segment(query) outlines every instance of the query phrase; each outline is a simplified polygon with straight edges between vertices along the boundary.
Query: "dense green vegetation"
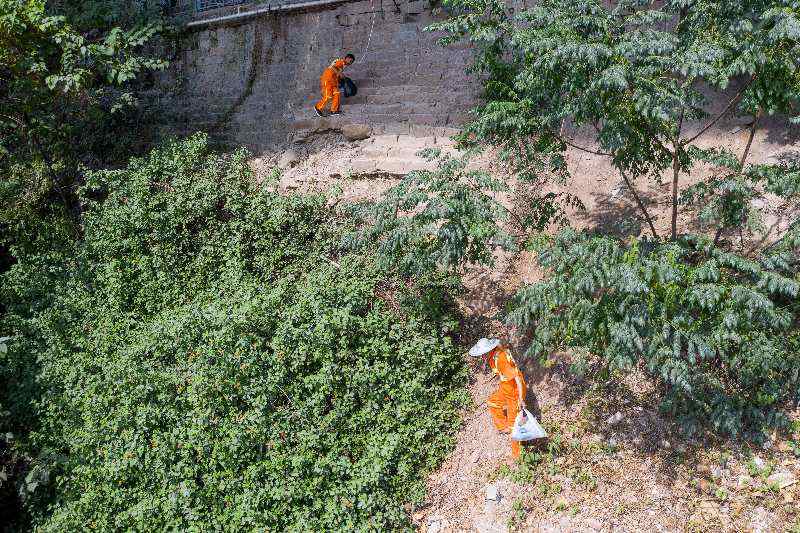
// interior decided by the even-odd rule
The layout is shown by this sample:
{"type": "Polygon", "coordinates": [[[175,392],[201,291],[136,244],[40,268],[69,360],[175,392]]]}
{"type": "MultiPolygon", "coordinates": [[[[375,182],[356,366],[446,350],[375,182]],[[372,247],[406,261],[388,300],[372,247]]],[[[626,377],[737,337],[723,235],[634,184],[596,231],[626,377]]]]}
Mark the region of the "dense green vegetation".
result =
{"type": "Polygon", "coordinates": [[[439,462],[452,443],[466,372],[450,337],[457,327],[451,299],[468,267],[492,265],[497,250],[533,249],[549,277],[520,289],[506,311],[509,323],[532,335],[526,354],[538,358],[569,348],[580,371],[601,383],[640,370],[657,384],[664,411],[690,428],[756,436],[786,422],[785,409],[800,402],[800,225],[794,217],[778,236],[765,234],[762,206],[775,201],[791,217],[800,201],[800,162],[790,154],[764,165],[748,162],[754,136],[769,115],[776,124],[795,122],[800,98],[800,6],[795,1],[547,0],[512,14],[500,0],[448,0],[452,19],[437,25],[447,43],[465,39],[476,45],[475,73],[483,77],[485,101],[459,137],[462,155],[439,158],[436,170],[412,172],[381,198],[341,210],[325,195],[279,195],[272,183],[254,183],[244,151],[216,155],[203,134],[153,145],[148,114],[137,98],[167,64],[170,34],[158,1],[98,0],[0,0],[0,511],[15,528],[53,531],[194,529],[379,530],[409,528],[409,505],[423,499],[425,474],[439,462]],[[568,191],[567,149],[609,158],[639,210],[638,221],[650,235],[599,236],[568,229],[542,236],[581,203],[568,191]],[[712,127],[734,117],[746,124],[749,140],[739,154],[701,142],[712,127]],[[643,180],[659,183],[666,176],[670,184],[666,224],[639,192],[643,180]],[[491,147],[512,181],[470,167],[470,157],[491,147]],[[710,178],[688,186],[687,174],[703,165],[710,178]],[[522,190],[528,203],[511,206],[504,195],[522,190]]]}
{"type": "Polygon", "coordinates": [[[282,196],[254,184],[243,151],[225,157],[208,154],[206,137],[168,144],[122,170],[91,173],[79,196],[84,208],[83,238],[65,255],[16,251],[18,263],[5,275],[2,294],[7,310],[1,328],[12,336],[2,364],[3,396],[9,430],[20,437],[16,446],[33,460],[22,490],[35,524],[46,530],[186,528],[300,530],[404,527],[408,518],[402,504],[424,496],[422,473],[434,465],[449,445],[464,373],[459,354],[434,326],[442,320],[406,303],[420,299],[411,289],[396,285],[367,258],[351,255],[328,260],[340,238],[341,224],[325,206],[325,196],[282,196]]]}
{"type": "Polygon", "coordinates": [[[76,222],[80,211],[75,194],[87,171],[122,164],[130,157],[146,149],[149,139],[146,113],[138,100],[139,93],[149,85],[148,75],[165,67],[168,62],[154,55],[164,34],[156,1],[94,0],[59,1],[29,0],[0,0],[0,162],[0,237],[31,239],[40,231],[50,233],[41,226],[42,220],[58,225],[67,221],[76,222]]]}
{"type": "Polygon", "coordinates": [[[509,318],[516,325],[536,324],[536,335],[528,353],[546,357],[553,346],[575,348],[583,357],[575,365],[586,367],[599,359],[594,372],[608,376],[608,369],[623,373],[640,366],[662,385],[665,407],[690,427],[700,420],[708,420],[719,432],[736,434],[744,428],[775,426],[782,422],[781,407],[800,401],[800,332],[795,321],[800,311],[800,281],[782,253],[760,262],[747,260],[714,246],[710,239],[683,238],[679,243],[660,243],[645,239],[625,245],[610,237],[588,237],[567,229],[554,239],[544,239],[537,247],[540,263],[553,274],[546,280],[519,290],[509,318]]]}

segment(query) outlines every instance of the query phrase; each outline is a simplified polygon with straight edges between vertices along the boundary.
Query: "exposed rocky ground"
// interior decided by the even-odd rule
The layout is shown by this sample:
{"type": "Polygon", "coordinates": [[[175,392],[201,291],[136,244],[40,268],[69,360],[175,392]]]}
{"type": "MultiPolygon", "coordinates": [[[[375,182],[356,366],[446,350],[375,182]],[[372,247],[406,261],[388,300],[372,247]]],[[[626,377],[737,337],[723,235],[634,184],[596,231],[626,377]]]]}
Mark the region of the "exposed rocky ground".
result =
{"type": "MultiPolygon", "coordinates": [[[[508,438],[495,432],[484,402],[496,385],[486,370],[473,365],[471,392],[475,404],[464,412],[464,422],[453,454],[429,480],[429,496],[424,506],[411,511],[417,529],[431,533],[447,531],[800,531],[800,421],[788,434],[776,434],[763,445],[681,434],[677,427],[659,414],[656,393],[642,376],[632,375],[627,382],[599,390],[569,373],[569,354],[552,354],[547,364],[529,363],[525,369],[530,391],[529,401],[550,436],[548,442],[529,447],[521,464],[511,461],[508,438]]],[[[453,149],[448,130],[431,130],[429,137],[387,133],[373,136],[367,127],[321,120],[300,125],[284,150],[252,160],[257,174],[263,177],[277,167],[282,169],[279,185],[283,190],[326,190],[338,185],[344,202],[378,197],[408,171],[431,166],[415,153],[424,148],[453,149]]],[[[587,208],[570,214],[572,225],[623,235],[645,232],[632,200],[606,159],[574,150],[567,154],[573,180],[568,186],[587,208]]],[[[529,252],[515,255],[499,254],[495,268],[472,272],[465,280],[468,290],[460,303],[465,318],[462,336],[465,344],[481,336],[499,336],[519,345],[519,339],[500,321],[500,311],[517,286],[543,276],[529,252]]],[[[800,154],[800,132],[766,126],[755,139],[750,161],[771,161],[800,154]]],[[[639,183],[641,193],[653,213],[658,231],[668,228],[667,183],[639,183]]],[[[706,144],[740,150],[747,138],[741,124],[731,120],[709,134],[706,144]]],[[[773,204],[765,221],[768,239],[782,231],[788,217],[781,205],[773,204]]],[[[501,199],[507,206],[519,203],[521,189],[515,186],[509,196],[501,199]]],[[[714,169],[700,169],[687,179],[694,181],[708,175],[714,169]]],[[[476,164],[492,166],[491,157],[476,164]]]]}

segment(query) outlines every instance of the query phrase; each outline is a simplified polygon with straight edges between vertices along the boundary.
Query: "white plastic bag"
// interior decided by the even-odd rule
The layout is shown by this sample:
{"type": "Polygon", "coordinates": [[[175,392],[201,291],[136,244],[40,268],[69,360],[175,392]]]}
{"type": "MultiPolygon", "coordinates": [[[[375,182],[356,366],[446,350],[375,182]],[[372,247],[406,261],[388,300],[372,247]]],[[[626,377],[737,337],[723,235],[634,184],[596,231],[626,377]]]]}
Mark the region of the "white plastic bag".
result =
{"type": "Polygon", "coordinates": [[[515,441],[528,441],[547,437],[546,433],[536,419],[527,409],[523,409],[517,414],[511,435],[511,439],[515,441]]]}

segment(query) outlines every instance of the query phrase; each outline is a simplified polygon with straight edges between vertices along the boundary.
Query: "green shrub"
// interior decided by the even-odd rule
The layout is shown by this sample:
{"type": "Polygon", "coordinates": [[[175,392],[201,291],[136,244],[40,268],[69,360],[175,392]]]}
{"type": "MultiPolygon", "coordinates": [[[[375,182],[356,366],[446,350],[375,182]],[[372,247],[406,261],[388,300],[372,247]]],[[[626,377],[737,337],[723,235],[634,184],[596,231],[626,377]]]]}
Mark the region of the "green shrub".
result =
{"type": "Polygon", "coordinates": [[[625,372],[639,366],[662,385],[664,407],[688,424],[699,421],[710,422],[717,431],[733,434],[783,422],[781,409],[800,400],[800,358],[797,325],[799,284],[792,255],[775,255],[756,262],[714,247],[709,240],[687,238],[671,244],[635,241],[629,246],[609,237],[591,237],[568,230],[539,248],[539,262],[553,273],[547,280],[523,288],[514,301],[509,318],[515,325],[535,328],[535,337],[528,353],[542,356],[552,349],[570,347],[598,356],[605,368],[625,372]]]}
{"type": "Polygon", "coordinates": [[[428,149],[419,153],[436,164],[436,169],[412,171],[377,201],[364,201],[351,209],[355,218],[360,221],[359,229],[345,236],[344,243],[347,248],[358,250],[375,249],[381,264],[404,275],[421,277],[435,273],[454,273],[470,264],[493,264],[493,252],[499,248],[513,248],[512,238],[499,226],[507,217],[507,210],[492,196],[507,190],[505,183],[492,177],[485,172],[468,168],[469,154],[457,158],[444,156],[437,150],[428,149]]]}
{"type": "MultiPolygon", "coordinates": [[[[458,352],[423,313],[404,308],[394,313],[378,294],[407,290],[391,282],[369,257],[347,256],[328,261],[345,221],[333,220],[324,196],[281,196],[253,183],[243,151],[227,156],[209,155],[205,137],[169,144],[122,170],[93,173],[81,194],[86,213],[82,240],[73,256],[23,255],[3,280],[2,299],[9,309],[0,331],[13,336],[6,355],[0,354],[1,397],[20,435],[17,450],[28,455],[37,466],[23,492],[34,525],[44,530],[274,530],[393,529],[409,527],[405,505],[424,496],[424,473],[436,465],[452,442],[465,374],[458,352]],[[48,297],[39,292],[46,277],[48,297]]],[[[397,293],[400,302],[413,296],[397,293]]]]}

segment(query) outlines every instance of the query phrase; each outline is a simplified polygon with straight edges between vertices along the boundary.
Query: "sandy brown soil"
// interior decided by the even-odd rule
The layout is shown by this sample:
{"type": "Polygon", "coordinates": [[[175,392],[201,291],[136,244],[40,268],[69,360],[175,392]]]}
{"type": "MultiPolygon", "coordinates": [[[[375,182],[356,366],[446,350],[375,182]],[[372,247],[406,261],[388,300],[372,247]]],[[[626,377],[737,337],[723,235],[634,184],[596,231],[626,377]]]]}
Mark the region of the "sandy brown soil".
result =
{"type": "MultiPolygon", "coordinates": [[[[522,464],[511,462],[508,438],[495,432],[484,403],[496,385],[489,374],[473,362],[471,393],[475,404],[463,413],[464,422],[454,452],[428,481],[429,495],[424,506],[413,510],[412,519],[421,532],[451,531],[800,531],[800,434],[776,435],[764,446],[681,435],[677,428],[659,414],[656,397],[647,380],[635,375],[612,389],[595,389],[570,374],[567,354],[553,354],[547,364],[529,363],[525,369],[530,391],[528,402],[550,434],[550,442],[527,449],[522,464]],[[499,495],[495,500],[487,500],[487,489],[499,495]]],[[[284,190],[326,190],[335,185],[342,187],[342,199],[347,202],[377,197],[398,181],[399,173],[350,173],[354,161],[371,156],[368,142],[347,143],[342,137],[320,137],[292,150],[289,164],[280,152],[254,160],[253,167],[261,178],[279,163],[286,168],[278,186],[284,190]]],[[[573,178],[567,189],[581,199],[587,209],[569,213],[573,226],[622,235],[636,235],[647,231],[633,201],[607,159],[573,149],[566,155],[573,178]]],[[[518,286],[538,280],[543,275],[529,252],[499,255],[495,268],[476,271],[466,277],[467,292],[460,303],[465,319],[461,336],[464,346],[482,336],[499,336],[517,344],[521,342],[500,320],[500,311],[518,286]]],[[[768,121],[755,137],[750,162],[769,162],[800,155],[800,132],[768,121]]],[[[669,191],[667,181],[636,184],[653,215],[658,232],[665,235],[669,227],[669,191]]],[[[746,143],[748,133],[734,120],[709,131],[702,143],[706,146],[723,146],[739,152],[746,143]]],[[[775,202],[766,218],[768,240],[785,228],[789,213],[775,202]]],[[[714,169],[702,168],[681,179],[683,184],[708,177],[714,169]]],[[[688,229],[686,212],[680,218],[681,230],[688,229]]],[[[511,205],[519,198],[503,197],[504,204],[511,205]]]]}

